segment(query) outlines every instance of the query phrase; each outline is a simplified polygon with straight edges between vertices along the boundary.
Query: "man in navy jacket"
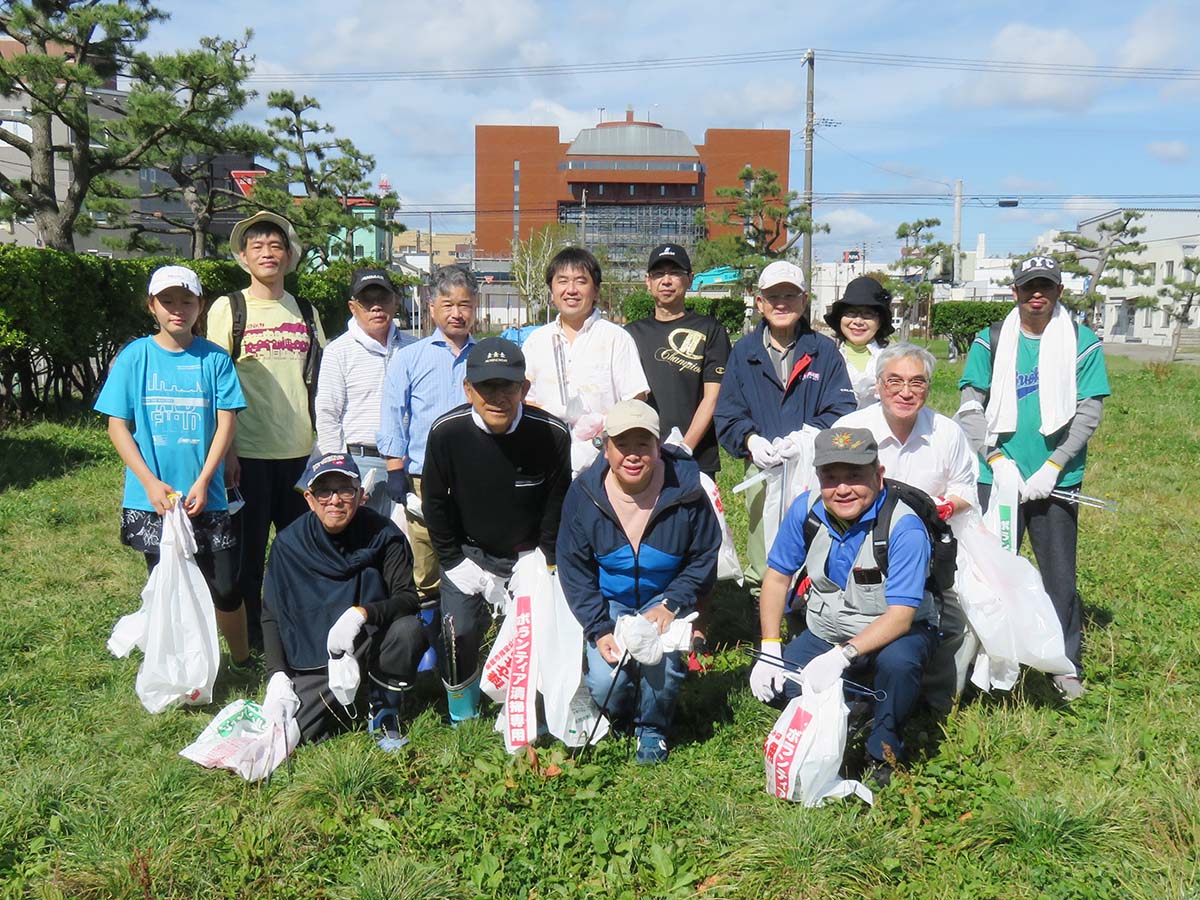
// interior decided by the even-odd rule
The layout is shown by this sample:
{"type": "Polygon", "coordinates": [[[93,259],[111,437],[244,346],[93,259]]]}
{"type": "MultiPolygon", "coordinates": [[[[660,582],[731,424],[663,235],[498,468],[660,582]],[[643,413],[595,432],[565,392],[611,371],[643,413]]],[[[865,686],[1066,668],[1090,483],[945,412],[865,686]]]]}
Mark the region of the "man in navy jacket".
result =
{"type": "Polygon", "coordinates": [[[714,585],[720,537],[718,523],[699,480],[698,464],[660,443],[659,415],[641,400],[627,400],[613,406],[607,415],[603,455],[579,476],[566,493],[557,543],[558,576],[567,601],[587,637],[588,687],[597,704],[609,697],[609,716],[617,721],[632,719],[638,739],[637,761],[645,765],[667,759],[667,735],[686,668],[681,652],[666,652],[657,665],[642,665],[636,681],[623,669],[612,672],[623,656],[614,637],[617,617],[639,614],[665,632],[677,617],[686,616],[714,585]]]}
{"type": "MultiPolygon", "coordinates": [[[[774,441],[802,428],[806,424],[826,429],[842,416],[858,408],[843,358],[832,340],[813,331],[807,317],[808,303],[803,271],[790,262],[778,260],[765,267],[759,278],[756,304],[763,317],[758,327],[735,344],[728,362],[714,416],[719,442],[732,456],[746,460],[747,477],[783,463],[774,441]]],[[[745,574],[752,591],[756,596],[766,569],[766,551],[762,516],[766,492],[762,483],[744,493],[748,511],[747,568],[745,574]]]]}

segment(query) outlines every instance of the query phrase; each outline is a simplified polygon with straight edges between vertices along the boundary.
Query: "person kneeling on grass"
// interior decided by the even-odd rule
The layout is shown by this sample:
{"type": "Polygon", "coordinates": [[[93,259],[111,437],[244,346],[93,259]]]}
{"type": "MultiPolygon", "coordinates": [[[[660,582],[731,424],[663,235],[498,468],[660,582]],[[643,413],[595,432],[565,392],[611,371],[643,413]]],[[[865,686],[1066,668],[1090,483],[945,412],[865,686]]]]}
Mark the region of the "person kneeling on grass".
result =
{"type": "Polygon", "coordinates": [[[365,688],[368,699],[369,727],[383,750],[394,750],[406,742],[401,733],[402,698],[414,683],[419,663],[428,646],[413,578],[412,553],[402,532],[393,522],[366,506],[359,470],[348,454],[331,454],[316,459],[306,470],[299,483],[310,511],[279,532],[271,549],[265,578],[262,622],[267,669],[270,676],[262,710],[268,721],[286,725],[287,709],[298,702],[297,722],[303,741],[318,742],[348,723],[354,713],[346,708],[360,701],[365,688]],[[347,653],[358,662],[359,677],[352,703],[345,706],[335,697],[330,684],[333,662],[347,653]]]}
{"type": "MultiPolygon", "coordinates": [[[[876,703],[873,728],[865,745],[872,762],[868,777],[883,786],[891,779],[891,760],[903,758],[902,730],[920,695],[923,670],[938,642],[938,611],[932,594],[926,590],[932,547],[924,522],[900,500],[891,512],[886,573],[877,565],[871,532],[887,498],[876,441],[867,429],[834,427],[816,435],[814,460],[820,492],[803,492],[787,511],[769,555],[760,600],[763,657],[780,657],[780,625],[792,576],[804,568],[812,582],[807,595],[806,627],[782,651],[782,659],[800,668],[805,690],[826,691],[846,672],[858,680],[873,674],[874,689],[886,692],[886,698],[876,703]],[[809,543],[804,526],[811,516],[816,520],[809,543]]],[[[765,658],[756,663],[750,674],[751,690],[758,699],[770,702],[781,689],[789,698],[799,694],[799,686],[783,677],[784,670],[765,658]]]]}
{"type": "Polygon", "coordinates": [[[617,722],[633,722],[638,740],[637,763],[652,764],[665,761],[668,754],[667,739],[680,686],[687,672],[683,653],[666,651],[657,665],[642,665],[636,680],[623,668],[613,671],[623,656],[614,636],[616,618],[640,614],[664,633],[677,616],[687,615],[714,586],[720,538],[718,523],[700,482],[698,465],[684,452],[661,446],[659,415],[641,400],[627,400],[612,406],[606,419],[604,453],[568,488],[557,544],[558,574],[565,596],[587,639],[588,687],[593,699],[601,706],[608,697],[608,715],[617,722]]]}
{"type": "Polygon", "coordinates": [[[224,457],[233,439],[237,412],[246,405],[230,356],[216,345],[192,333],[203,307],[202,290],[197,274],[180,265],[157,268],[148,285],[148,306],[158,328],[155,334],[129,342],[116,359],[93,408],[108,416],[108,435],[126,467],[121,519],[120,541],[143,554],[152,573],[160,558],[163,515],[176,501],[184,503],[197,545],[195,558],[212,596],[218,625],[227,642],[234,669],[245,667],[250,659],[245,611],[237,589],[237,535],[231,523],[223,477],[224,457]]]}

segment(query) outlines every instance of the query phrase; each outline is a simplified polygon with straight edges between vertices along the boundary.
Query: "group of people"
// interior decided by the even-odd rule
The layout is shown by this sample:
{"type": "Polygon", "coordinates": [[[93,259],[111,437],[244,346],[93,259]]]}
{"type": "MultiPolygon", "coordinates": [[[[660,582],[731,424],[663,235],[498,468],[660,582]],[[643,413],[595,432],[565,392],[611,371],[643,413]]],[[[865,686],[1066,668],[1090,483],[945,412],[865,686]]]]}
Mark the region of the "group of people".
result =
{"type": "Polygon", "coordinates": [[[953,591],[931,591],[929,533],[894,481],[925,491],[945,519],[986,500],[987,458],[1009,457],[1021,471],[1021,529],[1027,527],[1078,672],[1057,679],[1064,696],[1079,696],[1081,613],[1074,572],[1077,508],[1063,497],[1079,489],[1086,445],[1108,391],[1099,341],[1063,311],[1058,264],[1044,256],[1021,262],[1014,281],[1015,309],[1002,325],[980,333],[963,370],[963,406],[953,420],[926,407],[935,360],[923,347],[891,343],[890,297],[876,280],[855,278],[827,316],[834,340],[812,330],[803,271],[788,261],[771,262],[760,274],[755,302],[762,321],[733,345],[720,322],[685,308],[693,273],[686,249],[670,242],[650,252],[645,283],[654,301],[654,316],[620,327],[595,307],[603,273],[591,252],[571,246],[551,260],[544,279],[557,316],[520,346],[500,338],[474,339],[478,283],[459,266],[433,272],[428,310],[433,334],[416,341],[395,324],[399,297],[385,271],[364,269],[353,275],[347,332],[327,344],[317,314],[283,287],[302,250],[285,218],[265,211],[237,224],[230,243],[251,280],[248,289],[213,300],[200,337],[203,291],[191,270],[175,265],[155,271],[147,293],[157,331],[122,350],[96,404],[127,470],[120,539],[156,563],[162,515],[173,502],[185,503],[233,667],[247,667],[261,646],[268,680],[262,711],[273,722],[295,717],[304,740],[317,741],[348,722],[346,687],[333,691],[334,662],[349,655],[362,673],[349,690],[384,750],[404,743],[405,697],[434,655],[453,723],[479,716],[484,641],[518,558],[540,550],[584,632],[588,690],[613,721],[635,731],[639,763],[665,761],[676,699],[687,670],[684,651],[667,652],[657,665],[625,666],[617,621],[638,615],[662,632],[691,613],[701,642],[722,533],[701,476],[716,477],[722,447],[753,475],[778,469],[796,451],[795,433],[812,426],[817,483],[772,524],[765,521],[763,484],[748,490],[747,578],[761,614],[761,656],[749,675],[753,694],[767,702],[802,685],[823,691],[849,671],[884,690],[866,747],[879,772],[903,753],[903,725],[921,698],[947,711],[963,687],[974,647],[953,591]]]}

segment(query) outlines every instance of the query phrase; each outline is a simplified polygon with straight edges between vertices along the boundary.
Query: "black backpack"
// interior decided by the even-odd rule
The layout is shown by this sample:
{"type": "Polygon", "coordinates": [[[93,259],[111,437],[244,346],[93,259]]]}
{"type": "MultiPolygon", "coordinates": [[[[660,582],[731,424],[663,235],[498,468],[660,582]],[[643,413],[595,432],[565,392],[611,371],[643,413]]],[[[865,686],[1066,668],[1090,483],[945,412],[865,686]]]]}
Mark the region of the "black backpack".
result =
{"type": "MultiPolygon", "coordinates": [[[[876,564],[886,579],[888,570],[889,537],[893,515],[898,501],[902,501],[922,520],[932,544],[929,573],[926,582],[926,588],[940,604],[942,594],[953,587],[956,568],[957,541],[950,526],[939,517],[936,504],[926,492],[902,482],[885,478],[884,483],[887,494],[876,519],[871,536],[876,564]]],[[[803,528],[806,547],[810,547],[814,538],[823,524],[810,506],[803,528]]]]}
{"type": "MultiPolygon", "coordinates": [[[[310,417],[315,426],[315,401],[318,377],[322,352],[318,339],[314,310],[311,303],[305,299],[298,296],[295,298],[305,325],[309,340],[308,348],[305,359],[303,376],[308,392],[310,417]]],[[[244,291],[237,291],[229,294],[232,322],[232,347],[230,355],[236,364],[240,354],[246,327],[247,309],[244,291]]]]}

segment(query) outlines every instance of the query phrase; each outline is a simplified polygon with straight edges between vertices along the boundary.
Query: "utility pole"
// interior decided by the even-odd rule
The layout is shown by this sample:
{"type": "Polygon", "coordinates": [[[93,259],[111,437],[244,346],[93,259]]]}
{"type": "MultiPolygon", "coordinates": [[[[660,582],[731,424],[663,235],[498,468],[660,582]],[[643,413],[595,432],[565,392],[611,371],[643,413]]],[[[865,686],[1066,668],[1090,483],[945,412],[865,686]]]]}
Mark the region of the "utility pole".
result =
{"type": "Polygon", "coordinates": [[[811,286],[812,268],[812,240],[811,227],[813,219],[813,154],[814,132],[814,85],[815,55],[813,49],[808,49],[803,60],[808,67],[807,78],[806,119],[804,136],[805,144],[804,200],[810,221],[810,229],[803,237],[803,268],[806,284],[811,286]]]}
{"type": "Polygon", "coordinates": [[[860,259],[862,266],[862,274],[866,276],[867,268],[867,244],[865,239],[862,244],[862,250],[860,259]]]}
{"type": "Polygon", "coordinates": [[[580,242],[582,247],[586,248],[587,244],[587,189],[583,187],[582,192],[581,227],[580,232],[580,242]]]}
{"type": "Polygon", "coordinates": [[[428,238],[429,248],[429,273],[432,284],[432,277],[434,270],[434,247],[433,236],[432,211],[428,212],[429,230],[428,238]]]}
{"type": "Polygon", "coordinates": [[[955,181],[954,210],[953,239],[952,285],[958,285],[961,280],[961,233],[962,211],[962,196],[963,182],[961,178],[955,181]]]}

